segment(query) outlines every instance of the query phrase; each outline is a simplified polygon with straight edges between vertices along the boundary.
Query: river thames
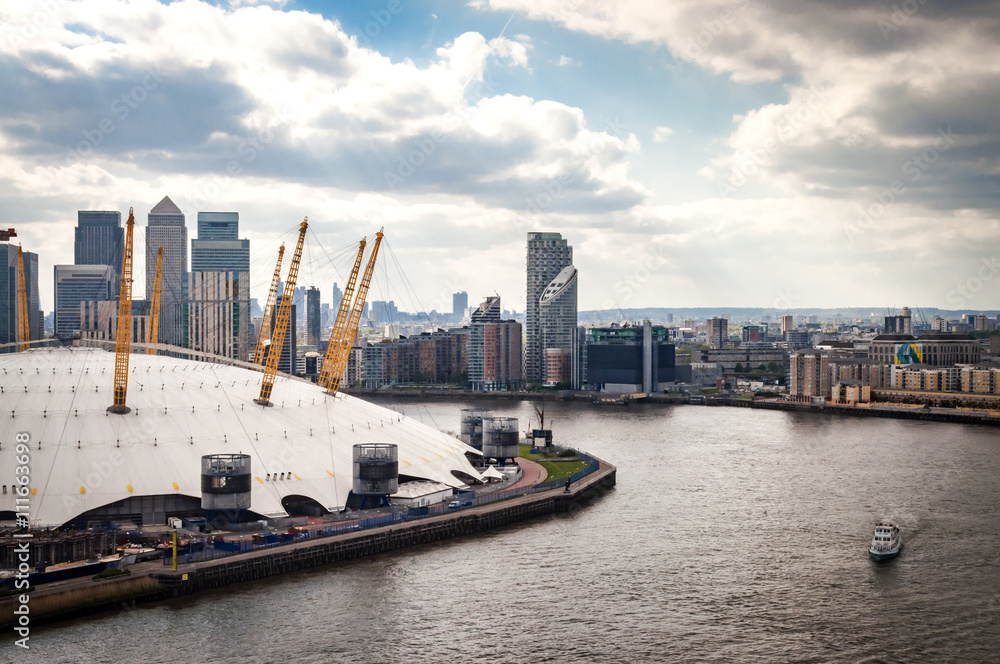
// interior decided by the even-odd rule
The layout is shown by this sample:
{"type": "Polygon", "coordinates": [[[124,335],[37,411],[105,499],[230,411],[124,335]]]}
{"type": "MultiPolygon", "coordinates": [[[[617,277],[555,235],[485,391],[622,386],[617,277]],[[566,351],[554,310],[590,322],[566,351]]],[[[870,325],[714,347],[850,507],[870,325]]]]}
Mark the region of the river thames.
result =
{"type": "MultiPolygon", "coordinates": [[[[602,407],[557,402],[546,404],[546,417],[558,443],[573,444],[618,466],[617,488],[585,508],[481,535],[457,539],[33,630],[30,653],[6,647],[3,661],[144,663],[451,662],[483,659],[493,662],[986,662],[1000,659],[1000,431],[986,427],[700,406],[602,407]],[[875,564],[866,554],[873,526],[878,520],[894,520],[901,528],[905,548],[896,560],[875,564]]],[[[462,405],[493,406],[495,415],[518,416],[525,431],[532,408],[527,402],[379,402],[442,430],[457,432],[462,405]]]]}

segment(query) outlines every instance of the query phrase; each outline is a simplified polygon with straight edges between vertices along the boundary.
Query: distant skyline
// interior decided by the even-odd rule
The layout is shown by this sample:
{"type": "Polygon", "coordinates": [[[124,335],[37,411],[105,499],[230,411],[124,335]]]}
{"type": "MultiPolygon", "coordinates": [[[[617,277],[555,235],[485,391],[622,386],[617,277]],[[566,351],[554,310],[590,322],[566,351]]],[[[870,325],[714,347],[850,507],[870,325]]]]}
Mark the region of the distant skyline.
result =
{"type": "MultiPolygon", "coordinates": [[[[932,307],[994,312],[1000,305],[1000,71],[1000,3],[870,2],[761,0],[649,3],[632,0],[473,0],[464,4],[395,0],[359,3],[281,2],[54,1],[49,3],[7,3],[0,7],[0,146],[0,227],[15,227],[25,249],[39,254],[41,306],[52,310],[52,265],[73,263],[73,232],[78,210],[135,210],[141,248],[147,212],[169,195],[191,223],[201,211],[238,211],[241,237],[250,238],[254,297],[269,283],[278,246],[307,214],[319,248],[311,249],[312,278],[324,294],[343,279],[320,268],[323,251],[335,254],[384,225],[390,246],[421,305],[450,312],[452,292],[468,291],[471,304],[496,291],[508,308],[524,311],[526,238],[529,231],[559,232],[573,245],[581,310],[710,307],[721,302],[793,312],[806,307],[932,307]]],[[[375,284],[369,299],[395,299],[401,309],[414,306],[375,284]]],[[[145,274],[144,256],[137,250],[135,275],[145,274]]]]}

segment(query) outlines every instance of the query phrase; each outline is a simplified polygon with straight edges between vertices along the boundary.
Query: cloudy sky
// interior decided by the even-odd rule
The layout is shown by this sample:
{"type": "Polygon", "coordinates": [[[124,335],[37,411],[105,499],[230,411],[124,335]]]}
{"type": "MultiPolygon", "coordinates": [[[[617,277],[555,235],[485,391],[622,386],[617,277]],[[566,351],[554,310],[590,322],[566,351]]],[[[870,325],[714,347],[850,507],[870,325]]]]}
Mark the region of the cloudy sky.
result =
{"type": "Polygon", "coordinates": [[[401,309],[450,309],[452,291],[468,290],[471,303],[498,291],[506,308],[523,309],[526,232],[557,231],[569,239],[580,274],[580,308],[730,306],[774,307],[921,306],[983,310],[1000,308],[1000,3],[927,0],[868,2],[821,0],[541,0],[270,2],[0,0],[0,225],[16,227],[23,245],[41,255],[43,309],[52,307],[51,265],[73,262],[72,233],[78,209],[135,209],[140,226],[155,203],[168,194],[186,213],[192,238],[198,210],[236,210],[253,248],[254,288],[264,298],[278,242],[290,241],[305,214],[313,227],[302,281],[322,287],[324,301],[354,242],[384,225],[390,249],[369,299],[394,299],[401,309]]]}

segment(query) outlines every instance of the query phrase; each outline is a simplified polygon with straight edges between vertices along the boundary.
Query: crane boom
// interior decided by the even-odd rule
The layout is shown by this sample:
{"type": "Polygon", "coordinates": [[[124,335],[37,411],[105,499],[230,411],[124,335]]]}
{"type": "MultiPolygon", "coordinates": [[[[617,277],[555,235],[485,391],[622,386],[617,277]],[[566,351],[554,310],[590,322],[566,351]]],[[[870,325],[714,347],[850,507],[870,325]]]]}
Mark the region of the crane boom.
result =
{"type": "Polygon", "coordinates": [[[350,349],[350,344],[356,334],[369,288],[380,245],[384,234],[382,229],[377,233],[375,243],[367,264],[364,275],[352,308],[351,315],[346,328],[344,339],[346,343],[342,343],[338,349],[328,385],[328,391],[333,394],[337,393],[348,360],[350,349]]]}
{"type": "Polygon", "coordinates": [[[255,402],[263,406],[270,406],[270,397],[277,371],[277,367],[282,351],[287,330],[304,240],[308,226],[307,218],[300,224],[300,233],[290,266],[281,303],[278,309],[274,330],[272,336],[270,349],[268,353],[259,397],[255,402]]]}
{"type": "Polygon", "coordinates": [[[127,390],[128,368],[131,339],[131,324],[133,237],[134,219],[133,210],[130,206],[127,224],[120,288],[118,320],[117,325],[115,370],[113,398],[113,405],[107,409],[110,413],[127,414],[130,410],[125,404],[127,390]]]}
{"type": "Polygon", "coordinates": [[[24,351],[28,350],[30,337],[29,328],[29,319],[27,303],[23,250],[19,243],[17,255],[18,266],[17,297],[17,309],[18,315],[17,322],[18,336],[21,343],[19,347],[19,351],[24,351]]]}
{"type": "Polygon", "coordinates": [[[366,237],[361,240],[355,263],[342,298],[335,323],[332,331],[318,380],[319,386],[328,387],[333,369],[342,345],[346,344],[349,346],[353,340],[345,338],[345,332],[350,312],[350,307],[366,244],[366,237]]]}
{"type": "Polygon", "coordinates": [[[147,342],[151,345],[147,350],[147,354],[156,354],[156,350],[150,347],[158,342],[158,329],[160,305],[162,269],[163,248],[161,244],[158,251],[154,282],[154,286],[151,300],[150,319],[150,324],[147,342]]]}
{"type": "Polygon", "coordinates": [[[269,293],[260,328],[258,332],[253,361],[257,364],[263,365],[264,361],[263,355],[264,343],[271,335],[270,324],[270,320],[276,299],[277,288],[280,281],[280,271],[285,247],[283,243],[279,248],[278,257],[269,293]],[[265,334],[265,328],[268,332],[265,334]]]}

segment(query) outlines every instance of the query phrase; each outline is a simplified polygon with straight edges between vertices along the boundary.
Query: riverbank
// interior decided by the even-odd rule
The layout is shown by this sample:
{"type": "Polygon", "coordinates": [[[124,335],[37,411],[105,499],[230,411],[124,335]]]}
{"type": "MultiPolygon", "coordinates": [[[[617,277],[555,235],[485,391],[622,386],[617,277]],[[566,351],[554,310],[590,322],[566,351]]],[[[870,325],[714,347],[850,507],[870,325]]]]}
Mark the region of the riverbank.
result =
{"type": "MultiPolygon", "coordinates": [[[[305,540],[278,547],[258,550],[209,561],[178,564],[176,572],[158,560],[131,566],[131,575],[94,581],[88,577],[60,582],[40,587],[30,593],[30,623],[32,627],[47,623],[133,607],[137,604],[193,594],[205,590],[390,551],[449,538],[475,534],[552,514],[568,512],[602,496],[615,487],[617,468],[598,459],[599,469],[570,486],[569,492],[562,488],[532,493],[436,516],[318,539],[305,540]]],[[[15,596],[0,599],[0,627],[7,628],[15,623],[15,596]]]]}
{"type": "Polygon", "coordinates": [[[797,402],[777,398],[753,399],[728,396],[705,395],[703,400],[693,404],[686,395],[670,394],[653,394],[616,403],[595,403],[595,399],[605,395],[593,392],[553,391],[484,392],[467,390],[428,388],[395,388],[388,390],[360,390],[355,388],[349,393],[367,400],[454,400],[459,401],[478,400],[501,401],[568,401],[588,404],[595,408],[628,407],[630,403],[642,403],[668,405],[713,406],[752,408],[862,417],[874,417],[1000,426],[1000,416],[984,410],[966,410],[954,408],[931,407],[887,402],[877,402],[852,406],[829,403],[822,404],[797,402]]]}

